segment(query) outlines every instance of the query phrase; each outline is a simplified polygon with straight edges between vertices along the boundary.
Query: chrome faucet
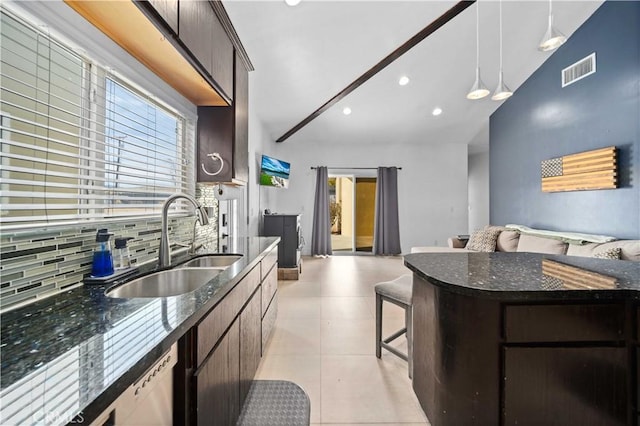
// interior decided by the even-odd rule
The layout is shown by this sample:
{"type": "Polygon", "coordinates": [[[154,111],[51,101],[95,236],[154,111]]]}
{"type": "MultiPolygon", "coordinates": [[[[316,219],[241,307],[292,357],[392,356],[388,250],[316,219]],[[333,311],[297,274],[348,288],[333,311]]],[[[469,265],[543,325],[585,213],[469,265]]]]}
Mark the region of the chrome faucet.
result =
{"type": "Polygon", "coordinates": [[[159,252],[158,265],[160,268],[170,266],[171,262],[171,255],[168,233],[168,214],[169,206],[176,200],[181,198],[187,200],[195,207],[197,218],[202,226],[208,225],[209,221],[206,211],[203,206],[198,203],[196,199],[189,195],[183,194],[174,194],[167,198],[164,203],[162,209],[162,221],[161,238],[159,252]]]}

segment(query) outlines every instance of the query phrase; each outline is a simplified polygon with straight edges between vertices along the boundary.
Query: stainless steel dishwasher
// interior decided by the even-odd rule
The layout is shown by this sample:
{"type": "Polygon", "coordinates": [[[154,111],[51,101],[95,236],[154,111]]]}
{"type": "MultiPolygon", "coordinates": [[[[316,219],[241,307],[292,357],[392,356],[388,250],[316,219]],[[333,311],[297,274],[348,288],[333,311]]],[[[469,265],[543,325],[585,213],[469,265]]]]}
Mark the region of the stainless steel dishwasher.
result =
{"type": "Polygon", "coordinates": [[[177,343],[168,351],[134,383],[126,389],[108,409],[92,423],[92,426],[110,425],[137,426],[164,425],[173,425],[173,374],[172,370],[177,360],[177,343]]]}

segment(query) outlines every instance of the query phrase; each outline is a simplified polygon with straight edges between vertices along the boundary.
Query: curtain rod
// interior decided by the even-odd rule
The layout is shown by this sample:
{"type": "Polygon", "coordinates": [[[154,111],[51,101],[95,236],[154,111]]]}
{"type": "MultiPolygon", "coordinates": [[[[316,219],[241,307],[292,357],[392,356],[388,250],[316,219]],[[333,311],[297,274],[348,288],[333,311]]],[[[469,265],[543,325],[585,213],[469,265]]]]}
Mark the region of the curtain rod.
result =
{"type": "MultiPolygon", "coordinates": [[[[375,167],[327,167],[327,169],[340,170],[376,170],[379,168],[375,167]]],[[[317,169],[317,167],[312,166],[311,169],[317,169]]],[[[397,167],[398,170],[402,170],[402,167],[397,167]]]]}

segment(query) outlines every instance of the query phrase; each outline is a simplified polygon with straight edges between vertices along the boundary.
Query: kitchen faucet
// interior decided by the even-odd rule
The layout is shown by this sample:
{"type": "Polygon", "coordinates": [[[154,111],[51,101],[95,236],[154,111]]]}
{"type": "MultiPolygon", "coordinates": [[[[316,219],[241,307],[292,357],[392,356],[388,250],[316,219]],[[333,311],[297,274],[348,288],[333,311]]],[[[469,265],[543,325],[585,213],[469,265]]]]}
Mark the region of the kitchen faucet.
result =
{"type": "Polygon", "coordinates": [[[175,194],[168,197],[165,201],[162,208],[162,222],[161,237],[159,251],[158,266],[161,268],[170,266],[171,262],[171,256],[168,232],[168,214],[169,206],[176,200],[181,198],[190,202],[195,208],[196,214],[201,226],[208,225],[209,219],[204,208],[196,199],[189,195],[183,194],[175,194]]]}

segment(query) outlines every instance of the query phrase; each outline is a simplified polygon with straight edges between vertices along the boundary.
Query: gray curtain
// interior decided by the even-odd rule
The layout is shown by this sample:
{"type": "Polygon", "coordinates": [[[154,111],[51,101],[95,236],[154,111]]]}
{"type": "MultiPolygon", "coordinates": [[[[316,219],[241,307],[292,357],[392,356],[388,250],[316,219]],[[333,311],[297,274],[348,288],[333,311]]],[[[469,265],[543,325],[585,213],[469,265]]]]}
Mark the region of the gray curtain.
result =
{"type": "Polygon", "coordinates": [[[317,167],[316,182],[312,236],[311,251],[311,255],[332,255],[331,238],[331,227],[329,203],[328,174],[327,167],[317,167]]]}
{"type": "Polygon", "coordinates": [[[379,167],[377,174],[376,199],[374,227],[374,232],[373,253],[376,255],[393,255],[401,253],[399,229],[398,204],[397,175],[397,167],[379,167]]]}

